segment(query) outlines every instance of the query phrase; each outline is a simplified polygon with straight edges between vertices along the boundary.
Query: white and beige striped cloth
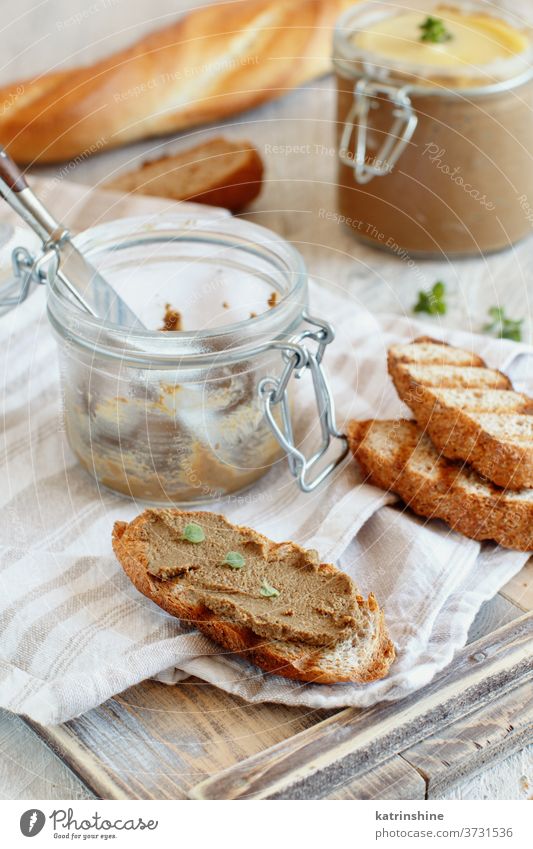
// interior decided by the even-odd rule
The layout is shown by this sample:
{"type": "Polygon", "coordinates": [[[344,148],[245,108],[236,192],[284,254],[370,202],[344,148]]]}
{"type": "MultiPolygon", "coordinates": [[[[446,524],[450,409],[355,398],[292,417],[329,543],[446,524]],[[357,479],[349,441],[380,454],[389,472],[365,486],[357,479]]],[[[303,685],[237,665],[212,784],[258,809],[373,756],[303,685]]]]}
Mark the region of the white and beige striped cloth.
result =
{"type": "MultiPolygon", "coordinates": [[[[188,631],[136,591],[115,561],[111,548],[111,528],[116,519],[130,520],[143,506],[98,490],[93,480],[76,464],[63,432],[55,343],[46,319],[44,295],[41,291],[0,320],[3,448],[1,457],[0,588],[0,705],[45,724],[61,723],[88,710],[131,685],[150,677],[175,685],[191,674],[251,701],[270,701],[324,708],[350,705],[367,706],[380,700],[397,699],[426,684],[463,644],[479,606],[520,570],[528,555],[474,542],[448,530],[440,521],[424,522],[397,508],[392,497],[360,482],[354,463],[348,462],[325,487],[310,495],[300,494],[287,471],[269,473],[253,490],[228,502],[211,505],[237,523],[251,525],[277,540],[294,539],[319,550],[324,560],[338,560],[365,593],[373,590],[386,609],[389,629],[399,654],[388,679],[368,685],[304,685],[264,674],[241,659],[224,652],[204,636],[188,631]]],[[[347,417],[392,416],[405,413],[386,375],[386,347],[417,332],[445,337],[439,328],[392,316],[376,318],[352,301],[312,287],[312,309],[335,322],[338,336],[326,358],[341,424],[347,417]]],[[[519,348],[508,343],[448,331],[450,341],[473,347],[493,366],[506,367],[519,348]]],[[[312,399],[304,393],[300,400],[302,421],[312,415],[312,399]]]]}

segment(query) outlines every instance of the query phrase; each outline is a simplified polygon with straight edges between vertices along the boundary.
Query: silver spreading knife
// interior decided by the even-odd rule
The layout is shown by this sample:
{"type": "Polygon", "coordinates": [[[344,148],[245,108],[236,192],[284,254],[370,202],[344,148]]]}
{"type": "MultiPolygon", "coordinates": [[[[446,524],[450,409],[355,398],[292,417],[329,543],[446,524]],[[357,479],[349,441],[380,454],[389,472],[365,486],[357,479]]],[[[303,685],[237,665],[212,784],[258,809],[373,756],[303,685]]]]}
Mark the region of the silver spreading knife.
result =
{"type": "Polygon", "coordinates": [[[55,248],[59,262],[56,275],[60,282],[86,311],[95,316],[126,327],[142,328],[144,325],[112,287],[73,244],[69,230],[54,218],[29,187],[21,170],[0,145],[0,194],[17,214],[31,227],[41,240],[45,249],[55,248]]]}

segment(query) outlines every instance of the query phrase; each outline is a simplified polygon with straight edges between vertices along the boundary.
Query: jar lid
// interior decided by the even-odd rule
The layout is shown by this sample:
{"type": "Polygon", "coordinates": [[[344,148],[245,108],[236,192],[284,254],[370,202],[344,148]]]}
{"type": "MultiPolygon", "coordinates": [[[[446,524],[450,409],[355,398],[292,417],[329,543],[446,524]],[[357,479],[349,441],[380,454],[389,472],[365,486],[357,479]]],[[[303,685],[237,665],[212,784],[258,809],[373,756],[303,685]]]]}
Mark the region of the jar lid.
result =
{"type": "Polygon", "coordinates": [[[383,82],[399,82],[412,88],[433,89],[433,93],[471,90],[486,94],[520,84],[533,76],[533,32],[518,17],[498,8],[497,12],[487,11],[487,4],[468,0],[449,4],[427,0],[412,0],[408,8],[372,0],[349,9],[337,22],[334,40],[334,63],[341,74],[354,78],[363,76],[383,82]]]}

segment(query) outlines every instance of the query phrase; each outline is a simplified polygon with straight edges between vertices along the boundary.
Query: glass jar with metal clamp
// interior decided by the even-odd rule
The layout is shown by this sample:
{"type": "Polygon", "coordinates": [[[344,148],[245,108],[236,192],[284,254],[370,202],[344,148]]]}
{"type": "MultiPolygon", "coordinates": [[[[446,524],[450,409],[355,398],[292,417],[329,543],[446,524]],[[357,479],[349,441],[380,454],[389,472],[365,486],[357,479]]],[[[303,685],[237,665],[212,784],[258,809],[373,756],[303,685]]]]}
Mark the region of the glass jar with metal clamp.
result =
{"type": "MultiPolygon", "coordinates": [[[[58,341],[65,427],[69,444],[83,467],[104,487],[149,503],[186,504],[231,496],[247,488],[287,456],[290,470],[303,492],[315,490],[347,455],[346,440],[337,429],[332,398],[323,368],[323,357],[335,334],[329,324],[308,314],[306,269],[302,257],[287,242],[262,227],[234,219],[192,218],[183,213],[160,217],[123,219],[92,228],[74,237],[49,217],[42,252],[37,258],[17,248],[13,255],[21,286],[17,302],[27,296],[31,280],[47,285],[48,316],[58,341]],[[309,452],[302,447],[300,430],[294,429],[291,406],[292,385],[308,373],[316,416],[304,416],[318,436],[309,452]]],[[[26,198],[11,198],[8,174],[2,191],[16,209],[26,198]]],[[[38,210],[37,199],[29,198],[29,206],[38,210]]]]}
{"type": "Polygon", "coordinates": [[[335,29],[333,56],[337,87],[338,201],[339,219],[348,224],[359,238],[400,255],[438,256],[480,254],[505,248],[531,232],[531,209],[533,205],[533,169],[530,162],[533,143],[533,75],[531,30],[515,16],[473,0],[458,0],[452,4],[415,0],[407,7],[374,0],[357,4],[340,18],[335,29]]]}
{"type": "Polygon", "coordinates": [[[67,437],[80,462],[103,486],[148,502],[183,504],[221,498],[246,490],[274,466],[288,462],[292,474],[303,491],[315,490],[347,453],[346,442],[336,427],[333,404],[322,362],[334,334],[329,324],[307,312],[307,277],[302,258],[283,240],[261,227],[237,220],[192,219],[175,215],[157,219],[122,219],[89,230],[75,238],[76,245],[144,323],[142,328],[129,328],[99,320],[81,310],[54,284],[48,292],[48,314],[59,343],[67,437]],[[319,431],[318,444],[307,455],[301,447],[301,428],[294,428],[291,397],[295,380],[308,375],[316,414],[305,421],[312,431],[319,431]],[[163,332],[169,306],[181,329],[163,332]]]}

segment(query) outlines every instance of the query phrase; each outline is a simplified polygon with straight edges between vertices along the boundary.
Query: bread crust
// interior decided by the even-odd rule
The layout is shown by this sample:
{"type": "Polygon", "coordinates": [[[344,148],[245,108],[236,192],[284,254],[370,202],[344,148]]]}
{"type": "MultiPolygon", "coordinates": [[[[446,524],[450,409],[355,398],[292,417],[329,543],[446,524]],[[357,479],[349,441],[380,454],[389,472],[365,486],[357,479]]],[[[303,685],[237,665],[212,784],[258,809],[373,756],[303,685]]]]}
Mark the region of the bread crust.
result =
{"type": "MultiPolygon", "coordinates": [[[[122,567],[137,589],[169,613],[191,624],[229,651],[238,654],[265,671],[298,681],[328,684],[344,682],[364,683],[385,677],[395,657],[394,647],[387,633],[383,612],[371,593],[367,601],[358,595],[357,602],[365,617],[367,632],[359,637],[359,646],[355,635],[353,639],[361,660],[357,660],[355,647],[351,661],[340,665],[337,660],[340,651],[349,652],[348,641],[338,646],[322,649],[303,644],[261,638],[249,628],[218,617],[205,606],[199,605],[192,607],[168,590],[169,582],[160,580],[149,574],[147,567],[146,547],[142,539],[146,513],[142,513],[130,523],[115,522],[112,537],[113,549],[122,567]]],[[[256,536],[259,541],[267,539],[249,528],[242,528],[256,536]]],[[[298,551],[304,551],[298,545],[291,543],[298,551]]],[[[174,510],[175,514],[184,515],[184,511],[174,510]]]]}
{"type": "Polygon", "coordinates": [[[438,518],[444,520],[450,527],[475,540],[494,540],[504,547],[525,551],[533,551],[533,500],[523,501],[512,499],[502,490],[480,479],[485,494],[468,492],[464,485],[466,472],[465,467],[439,456],[435,448],[435,473],[424,475],[410,467],[409,462],[415,447],[424,436],[422,431],[413,421],[399,420],[402,425],[409,428],[409,438],[403,437],[393,457],[387,459],[377,454],[366,437],[374,425],[389,426],[393,433],[396,422],[350,421],[347,431],[351,451],[368,481],[385,490],[395,492],[415,513],[426,518],[438,518]]]}
{"type": "MultiPolygon", "coordinates": [[[[397,356],[393,346],[388,353],[388,370],[399,396],[413,412],[417,421],[428,434],[435,445],[446,458],[466,461],[479,473],[500,487],[515,490],[533,487],[533,445],[504,440],[487,431],[462,407],[445,404],[435,396],[431,387],[418,382],[410,373],[409,364],[405,357],[397,356]]],[[[522,394],[522,404],[517,406],[515,414],[528,415],[533,414],[533,400],[522,394]]],[[[499,389],[514,391],[511,382],[507,376],[496,370],[491,370],[499,382],[499,389]]],[[[428,343],[442,345],[444,349],[453,347],[424,337],[415,340],[413,344],[428,343]]],[[[485,362],[477,356],[477,362],[472,364],[478,367],[486,368],[485,362]]]]}
{"type": "Polygon", "coordinates": [[[18,163],[53,162],[94,154],[102,150],[220,120],[273,99],[329,70],[333,24],[341,12],[352,4],[352,0],[245,0],[235,3],[210,4],[190,11],[171,25],[143,37],[133,45],[91,65],[53,73],[13,83],[0,89],[0,99],[9,105],[0,117],[0,141],[18,163]]]}
{"type": "Polygon", "coordinates": [[[261,190],[263,174],[263,163],[256,148],[247,141],[230,142],[221,138],[215,138],[182,152],[143,163],[139,168],[121,175],[115,179],[103,184],[103,188],[146,195],[155,195],[181,201],[189,201],[223,207],[235,213],[254,200],[261,190]],[[198,171],[204,169],[204,191],[190,191],[186,175],[192,163],[197,175],[198,171]],[[213,176],[213,166],[218,158],[222,163],[222,173],[213,176]],[[154,174],[154,165],[158,170],[163,167],[164,173],[154,174]]]}

